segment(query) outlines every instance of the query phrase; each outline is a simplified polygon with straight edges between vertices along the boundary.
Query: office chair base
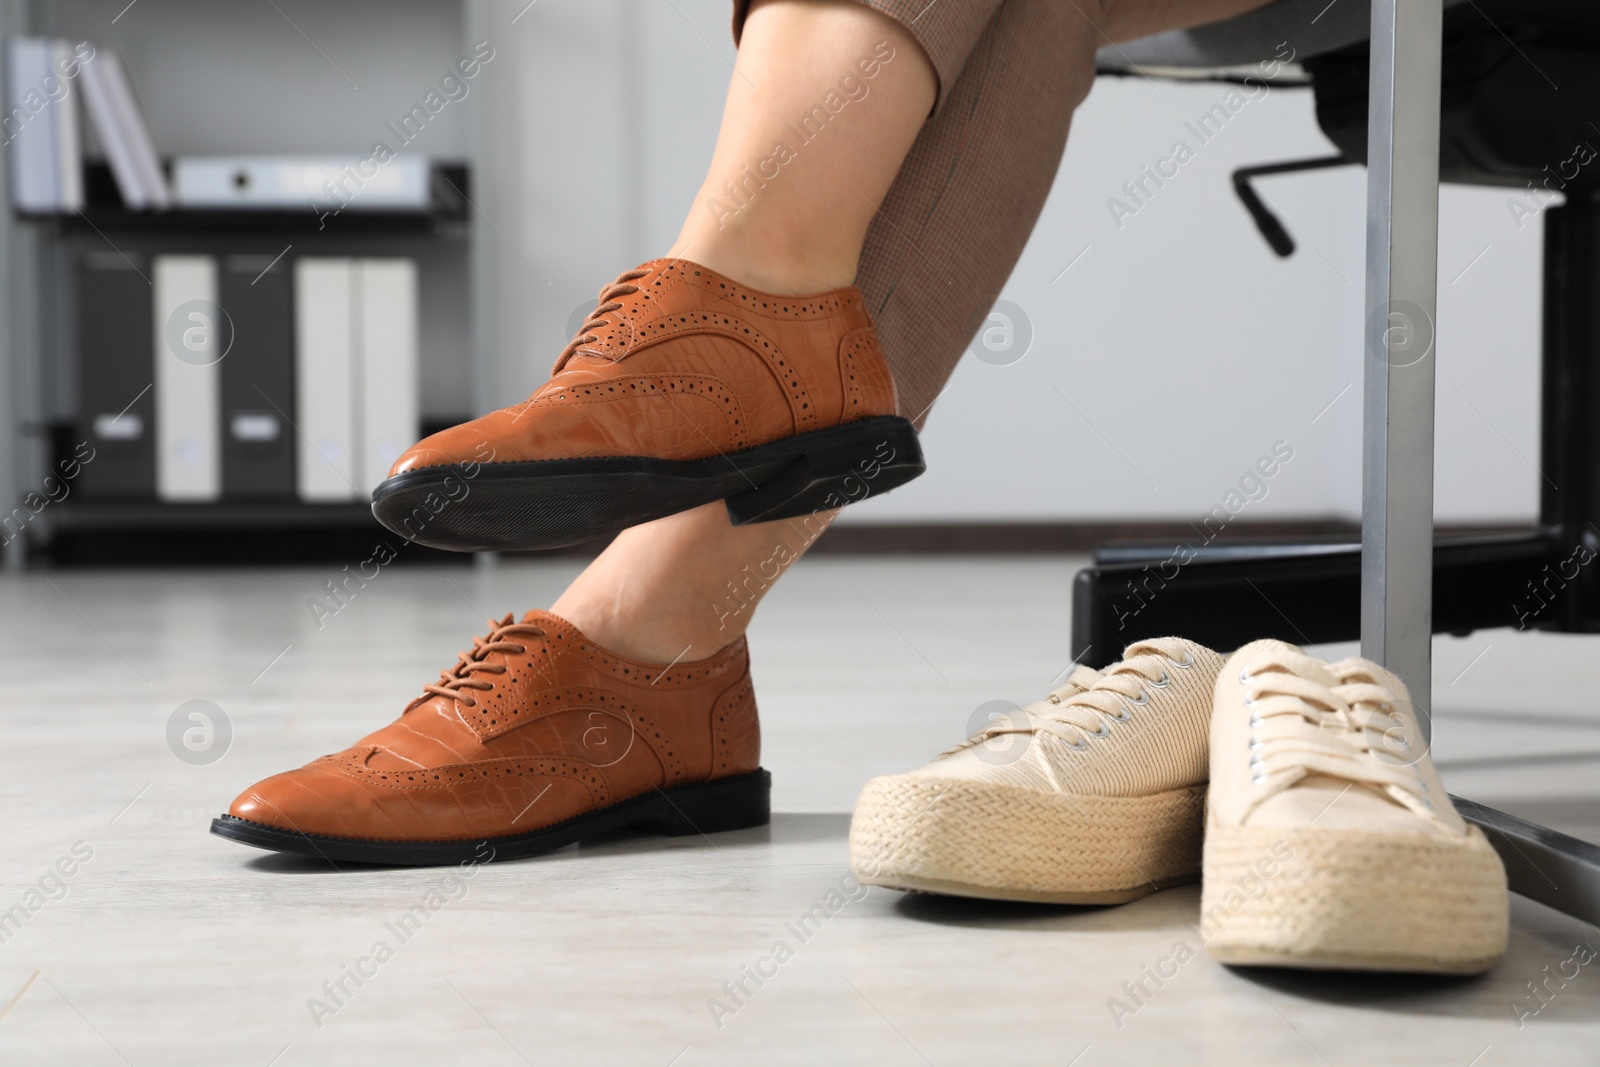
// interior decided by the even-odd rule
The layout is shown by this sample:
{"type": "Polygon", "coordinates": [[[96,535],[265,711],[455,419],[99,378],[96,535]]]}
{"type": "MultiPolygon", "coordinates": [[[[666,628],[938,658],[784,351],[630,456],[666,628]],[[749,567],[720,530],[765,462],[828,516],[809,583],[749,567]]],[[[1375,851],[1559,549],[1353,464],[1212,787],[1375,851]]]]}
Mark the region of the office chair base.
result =
{"type": "MultiPolygon", "coordinates": [[[[1094,565],[1079,572],[1073,582],[1072,651],[1076,660],[1097,668],[1115,660],[1127,643],[1177,633],[1219,649],[1231,649],[1268,636],[1300,645],[1356,640],[1360,631],[1361,546],[1358,541],[1329,539],[1293,543],[1125,544],[1102,547],[1094,565]]],[[[1507,536],[1458,536],[1438,538],[1434,554],[1433,632],[1464,635],[1478,629],[1502,627],[1589,630],[1556,602],[1574,569],[1573,548],[1543,530],[1507,536]]]]}

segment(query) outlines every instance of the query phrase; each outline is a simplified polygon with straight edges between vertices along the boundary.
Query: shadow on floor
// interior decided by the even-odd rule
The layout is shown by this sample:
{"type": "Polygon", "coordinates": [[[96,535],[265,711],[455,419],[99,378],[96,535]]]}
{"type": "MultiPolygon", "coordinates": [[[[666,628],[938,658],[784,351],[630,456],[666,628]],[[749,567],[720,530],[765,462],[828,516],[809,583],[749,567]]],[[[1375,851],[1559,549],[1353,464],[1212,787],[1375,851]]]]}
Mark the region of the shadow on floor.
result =
{"type": "MultiPolygon", "coordinates": [[[[1358,1009],[1453,1017],[1481,1017],[1494,1014],[1487,1005],[1505,999],[1494,974],[1471,977],[1326,970],[1299,970],[1284,968],[1226,965],[1228,972],[1253,986],[1304,1000],[1358,1009]]],[[[1502,1014],[1506,1009],[1496,1004],[1502,1014]]]]}
{"type": "Polygon", "coordinates": [[[1504,1019],[1517,1023],[1520,1030],[1532,1025],[1591,1022],[1600,1015],[1600,963],[1600,939],[1580,927],[1561,931],[1539,922],[1534,930],[1530,918],[1514,900],[1511,939],[1506,955],[1486,974],[1471,977],[1302,970],[1261,967],[1227,967],[1229,973],[1269,992],[1342,1007],[1449,1018],[1504,1019]]]}
{"type": "MultiPolygon", "coordinates": [[[[639,828],[624,828],[532,857],[500,862],[513,864],[534,863],[556,857],[599,857],[702,849],[737,854],[751,849],[838,841],[842,853],[847,836],[850,815],[843,813],[777,813],[768,825],[707,835],[666,836],[639,828]]],[[[318,857],[264,852],[246,861],[250,870],[283,875],[325,874],[335,871],[346,872],[407,870],[411,868],[388,865],[335,863],[318,857]]]]}
{"type": "MultiPolygon", "coordinates": [[[[1075,905],[1001,901],[914,892],[897,894],[892,898],[894,912],[901,917],[923,923],[982,930],[1060,930],[1083,934],[1112,933],[1171,928],[1179,930],[1199,917],[1198,884],[1156,892],[1132,902],[1116,905],[1075,905]]],[[[897,891],[874,889],[874,893],[897,891]]]]}

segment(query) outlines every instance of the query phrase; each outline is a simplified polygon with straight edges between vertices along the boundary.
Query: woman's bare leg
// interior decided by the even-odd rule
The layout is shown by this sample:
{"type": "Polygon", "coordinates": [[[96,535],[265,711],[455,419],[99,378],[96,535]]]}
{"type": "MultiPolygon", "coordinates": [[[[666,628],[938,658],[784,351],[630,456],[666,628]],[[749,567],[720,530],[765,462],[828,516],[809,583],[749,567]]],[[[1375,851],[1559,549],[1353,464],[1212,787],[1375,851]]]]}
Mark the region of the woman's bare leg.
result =
{"type": "MultiPolygon", "coordinates": [[[[996,205],[980,222],[1017,231],[1017,245],[990,248],[990,262],[974,264],[964,218],[924,208],[947,202],[939,183],[964,180],[938,143],[918,142],[936,94],[936,75],[927,54],[901,23],[859,4],[837,0],[758,0],[747,16],[714,157],[672,252],[760,289],[793,294],[815,293],[853,282],[870,224],[890,238],[889,258],[934,272],[944,285],[949,275],[980,274],[991,303],[1048,188],[1053,169],[1017,165],[1012,156],[1025,146],[1059,151],[1070,114],[1092,85],[1095,49],[1107,42],[1222,18],[1264,3],[1258,0],[1013,0],[955,10],[953,18],[982,25],[992,15],[1006,24],[988,28],[954,98],[960,105],[944,130],[989,122],[1007,131],[999,144],[977,137],[966,148],[997,166],[1003,175],[977,187],[996,205]],[[794,127],[833,92],[850,99],[803,145],[794,127]],[[915,144],[920,155],[913,189],[899,172],[915,144]],[[763,166],[781,140],[794,151],[785,163],[763,166]],[[896,222],[877,214],[893,185],[896,195],[883,215],[906,209],[896,222]],[[867,57],[878,60],[869,79],[860,64],[867,57]],[[937,241],[918,229],[927,224],[939,229],[937,241]],[[1048,93],[1028,109],[1028,93],[1048,93]]],[[[623,531],[552,607],[603,645],[645,661],[705,658],[742,635],[762,594],[814,539],[831,515],[734,528],[722,504],[714,504],[623,531]]],[[[944,293],[912,308],[891,307],[898,337],[925,351],[916,330],[902,328],[908,315],[947,345],[964,323],[933,322],[959,303],[944,293]]]]}
{"type": "MultiPolygon", "coordinates": [[[[831,0],[768,0],[753,7],[746,21],[711,167],[671,252],[766,291],[806,295],[851,283],[868,226],[935,100],[935,75],[922,49],[898,22],[857,4],[831,0]],[[799,122],[834,93],[849,101],[803,144],[786,124],[799,122]],[[793,156],[764,168],[770,179],[753,180],[781,140],[793,156]]],[[[623,531],[551,607],[606,648],[649,662],[704,658],[742,636],[757,602],[776,576],[805,551],[833,514],[733,528],[721,502],[623,531]]]]}
{"type": "Polygon", "coordinates": [[[644,662],[665,663],[680,657],[689,660],[706,658],[744,634],[756,605],[772,585],[830,523],[836,512],[821,512],[805,518],[733,527],[720,501],[622,531],[550,608],[608,649],[644,662]]]}
{"type": "Polygon", "coordinates": [[[772,0],[754,5],[747,19],[712,161],[671,253],[703,264],[757,288],[788,294],[809,294],[848,285],[853,281],[867,228],[935,101],[935,72],[921,48],[901,24],[860,4],[821,0],[772,0]],[[823,123],[806,121],[820,107],[823,123]],[[826,108],[831,94],[836,113],[826,108]]]}

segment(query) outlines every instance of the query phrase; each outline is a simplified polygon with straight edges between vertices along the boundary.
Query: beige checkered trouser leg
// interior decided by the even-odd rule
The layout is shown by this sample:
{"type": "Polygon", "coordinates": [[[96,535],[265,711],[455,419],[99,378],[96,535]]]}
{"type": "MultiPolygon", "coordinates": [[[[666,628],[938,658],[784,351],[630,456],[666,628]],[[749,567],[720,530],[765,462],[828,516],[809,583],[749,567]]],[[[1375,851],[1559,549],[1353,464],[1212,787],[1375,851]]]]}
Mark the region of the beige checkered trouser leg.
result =
{"type": "MultiPolygon", "coordinates": [[[[917,138],[868,233],[859,266],[858,283],[866,297],[897,384],[902,413],[921,422],[992,307],[1022,251],[1051,188],[1064,149],[1071,116],[1092,85],[1095,49],[1108,42],[1101,26],[1123,38],[1211,20],[1260,4],[1257,0],[856,0],[902,23],[928,53],[939,79],[939,102],[917,138]],[[1116,6],[1115,25],[1103,15],[1116,6]]],[[[750,0],[735,0],[735,40],[750,0]]]]}

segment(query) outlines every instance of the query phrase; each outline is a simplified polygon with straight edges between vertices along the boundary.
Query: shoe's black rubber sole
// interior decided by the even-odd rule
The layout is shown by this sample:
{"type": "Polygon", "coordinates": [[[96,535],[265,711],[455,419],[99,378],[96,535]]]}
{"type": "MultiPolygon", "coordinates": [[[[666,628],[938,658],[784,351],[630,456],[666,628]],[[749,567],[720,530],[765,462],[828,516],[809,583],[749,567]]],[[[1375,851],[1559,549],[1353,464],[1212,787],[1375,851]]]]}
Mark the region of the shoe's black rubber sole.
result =
{"type": "Polygon", "coordinates": [[[212,821],[211,834],[266,850],[320,858],[333,863],[356,863],[398,866],[435,866],[521,859],[623,828],[639,825],[673,837],[763,826],[770,821],[771,772],[760,769],[747,774],[696,784],[656,790],[527,834],[442,841],[394,841],[361,839],[287,831],[225,814],[212,821]]]}
{"type": "Polygon", "coordinates": [[[880,416],[794,436],[741,451],[686,462],[639,457],[606,457],[470,464],[414,469],[387,479],[372,494],[372,509],[379,522],[398,535],[425,546],[456,551],[534,550],[558,548],[590,541],[635,525],[724,499],[734,525],[803,516],[879,495],[920,475],[926,469],[916,431],[909,420],[896,416],[880,416]]]}

